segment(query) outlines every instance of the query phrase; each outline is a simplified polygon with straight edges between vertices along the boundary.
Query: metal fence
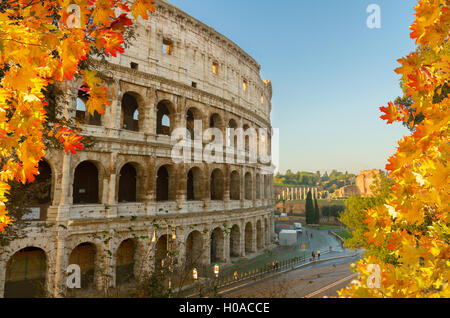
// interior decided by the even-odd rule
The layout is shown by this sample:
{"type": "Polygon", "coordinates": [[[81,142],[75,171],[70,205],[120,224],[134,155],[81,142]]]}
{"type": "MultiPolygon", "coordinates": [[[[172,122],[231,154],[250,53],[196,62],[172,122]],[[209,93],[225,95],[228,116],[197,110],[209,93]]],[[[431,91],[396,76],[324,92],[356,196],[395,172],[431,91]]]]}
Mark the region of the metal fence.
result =
{"type": "Polygon", "coordinates": [[[281,272],[288,269],[292,269],[298,265],[302,264],[306,262],[306,256],[303,255],[280,261],[275,261],[271,264],[267,264],[260,268],[240,273],[236,272],[228,274],[219,274],[219,276],[215,278],[208,279],[202,283],[203,287],[214,290],[242,282],[251,280],[255,281],[260,280],[272,274],[277,272],[281,272]]]}

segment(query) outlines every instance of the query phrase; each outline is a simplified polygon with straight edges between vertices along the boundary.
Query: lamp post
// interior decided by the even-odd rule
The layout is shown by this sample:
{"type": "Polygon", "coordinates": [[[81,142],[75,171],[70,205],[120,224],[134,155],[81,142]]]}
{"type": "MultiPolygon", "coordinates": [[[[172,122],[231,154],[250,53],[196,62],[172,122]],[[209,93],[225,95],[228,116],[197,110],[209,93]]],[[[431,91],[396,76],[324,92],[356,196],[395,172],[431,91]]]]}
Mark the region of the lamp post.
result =
{"type": "MultiPolygon", "coordinates": [[[[169,295],[170,298],[172,284],[171,283],[171,275],[173,272],[174,259],[169,250],[169,240],[170,242],[169,229],[170,225],[169,224],[165,219],[162,219],[166,226],[166,257],[164,257],[169,259],[168,265],[169,273],[168,283],[169,295]]],[[[153,244],[157,242],[156,232],[155,228],[154,230],[152,240],[153,244]]],[[[163,274],[165,262],[163,258],[161,261],[161,273],[163,274]]],[[[176,226],[175,229],[172,233],[172,240],[176,240],[176,226]]]]}

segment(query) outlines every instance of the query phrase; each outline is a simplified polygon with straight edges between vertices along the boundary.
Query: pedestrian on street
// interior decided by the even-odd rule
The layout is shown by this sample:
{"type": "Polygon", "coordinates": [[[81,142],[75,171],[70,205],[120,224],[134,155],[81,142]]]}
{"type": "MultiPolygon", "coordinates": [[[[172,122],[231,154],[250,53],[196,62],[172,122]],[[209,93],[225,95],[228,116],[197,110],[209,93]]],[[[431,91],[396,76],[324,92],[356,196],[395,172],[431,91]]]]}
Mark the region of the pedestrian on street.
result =
{"type": "Polygon", "coordinates": [[[319,259],[320,261],[320,250],[317,250],[318,261],[319,259]]]}
{"type": "Polygon", "coordinates": [[[313,250],[312,253],[312,260],[315,261],[315,254],[313,250]]]}

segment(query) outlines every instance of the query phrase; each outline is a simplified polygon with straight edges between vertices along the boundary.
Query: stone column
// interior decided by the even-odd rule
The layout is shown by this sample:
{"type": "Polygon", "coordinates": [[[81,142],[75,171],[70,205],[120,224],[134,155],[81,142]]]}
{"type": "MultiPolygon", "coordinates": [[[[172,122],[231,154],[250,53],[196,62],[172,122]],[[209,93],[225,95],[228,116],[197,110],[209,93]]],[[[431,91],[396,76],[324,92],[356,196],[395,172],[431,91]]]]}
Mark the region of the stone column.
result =
{"type": "Polygon", "coordinates": [[[209,168],[205,168],[205,175],[203,176],[204,190],[204,200],[203,198],[204,204],[204,208],[206,212],[207,210],[208,212],[211,199],[211,184],[210,186],[211,180],[211,172],[209,168]]]}
{"type": "MultiPolygon", "coordinates": [[[[156,179],[154,163],[147,169],[148,175],[148,179],[146,183],[145,194],[144,202],[145,202],[146,215],[149,216],[151,213],[151,205],[154,201],[156,196],[155,195],[155,189],[154,191],[156,179]]],[[[153,163],[155,162],[154,157],[153,157],[151,161],[153,163]]]]}
{"type": "Polygon", "coordinates": [[[178,209],[182,209],[183,205],[183,203],[186,199],[187,191],[186,187],[187,179],[187,174],[185,171],[185,166],[183,162],[180,162],[176,167],[175,176],[176,174],[176,195],[177,207],[178,209]]]}
{"type": "Polygon", "coordinates": [[[107,194],[108,199],[104,203],[108,204],[107,217],[112,218],[113,218],[117,217],[117,213],[118,213],[117,209],[116,190],[118,178],[118,176],[116,173],[117,169],[116,165],[117,159],[117,152],[112,152],[110,156],[110,169],[109,174],[110,174],[109,178],[107,194]]]}
{"type": "Polygon", "coordinates": [[[239,225],[240,229],[240,241],[239,256],[242,257],[246,255],[245,248],[245,225],[242,221],[239,225]]]}
{"type": "Polygon", "coordinates": [[[54,203],[59,205],[56,210],[56,215],[49,214],[47,217],[48,220],[66,223],[70,216],[70,205],[72,204],[71,189],[72,184],[71,181],[71,155],[64,152],[63,159],[61,175],[61,186],[60,191],[59,202],[54,203]]]}
{"type": "Polygon", "coordinates": [[[212,234],[208,231],[202,235],[203,245],[203,254],[201,258],[201,264],[206,265],[210,264],[211,262],[211,240],[210,235],[212,234]]]}
{"type": "Polygon", "coordinates": [[[156,89],[152,87],[150,87],[148,92],[149,96],[149,104],[147,108],[149,124],[148,128],[149,130],[145,132],[147,132],[153,135],[156,135],[157,119],[157,106],[158,100],[157,96],[156,89]]]}
{"type": "Polygon", "coordinates": [[[229,249],[230,245],[229,240],[229,233],[223,232],[223,243],[221,257],[223,261],[223,263],[228,263],[229,259],[229,249]]]}
{"type": "Polygon", "coordinates": [[[252,222],[252,237],[251,252],[253,252],[253,253],[257,251],[257,229],[256,222],[252,222]]]}
{"type": "Polygon", "coordinates": [[[225,165],[224,168],[224,204],[225,210],[228,210],[230,201],[230,167],[229,165],[225,165]]]}
{"type": "Polygon", "coordinates": [[[117,79],[114,82],[114,93],[113,95],[111,104],[109,108],[110,108],[109,117],[109,122],[106,123],[106,127],[112,129],[112,130],[116,130],[120,129],[121,105],[121,94],[122,96],[120,85],[120,81],[121,80],[117,79]]]}
{"type": "Polygon", "coordinates": [[[256,207],[256,201],[257,203],[256,196],[256,186],[257,188],[256,179],[256,169],[252,169],[252,190],[251,188],[252,194],[252,206],[255,207],[256,207]]]}
{"type": "Polygon", "coordinates": [[[6,268],[8,260],[9,259],[3,258],[2,258],[0,254],[0,268],[3,270],[0,270],[0,298],[4,298],[4,290],[6,278],[6,268]]]}
{"type": "Polygon", "coordinates": [[[56,251],[55,262],[53,265],[54,271],[53,280],[53,284],[51,292],[53,297],[63,297],[67,288],[66,283],[67,273],[66,271],[68,266],[69,258],[68,260],[69,254],[66,253],[65,241],[67,234],[67,230],[59,228],[55,239],[56,241],[56,251]]]}
{"type": "Polygon", "coordinates": [[[242,166],[239,168],[240,180],[240,207],[242,208],[244,207],[245,197],[245,171],[243,167],[242,166]]]}

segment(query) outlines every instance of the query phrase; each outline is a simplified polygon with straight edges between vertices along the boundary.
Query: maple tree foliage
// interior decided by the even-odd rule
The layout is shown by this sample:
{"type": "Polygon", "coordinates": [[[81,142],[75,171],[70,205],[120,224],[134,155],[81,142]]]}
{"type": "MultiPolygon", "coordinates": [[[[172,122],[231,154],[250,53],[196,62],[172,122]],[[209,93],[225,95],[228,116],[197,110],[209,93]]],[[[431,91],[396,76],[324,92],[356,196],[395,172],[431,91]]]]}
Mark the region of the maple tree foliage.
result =
{"type": "Polygon", "coordinates": [[[450,252],[449,243],[450,235],[448,219],[449,211],[449,195],[450,173],[448,165],[449,155],[449,128],[450,118],[448,89],[450,66],[450,10],[448,0],[420,0],[415,8],[416,21],[411,25],[411,38],[416,40],[417,49],[405,57],[398,60],[401,66],[395,70],[401,77],[401,85],[406,95],[410,97],[415,107],[407,108],[400,104],[389,103],[380,109],[384,113],[381,118],[387,120],[388,124],[395,122],[407,123],[413,115],[423,114],[423,119],[415,125],[413,133],[399,141],[397,151],[388,161],[386,168],[394,183],[384,204],[366,210],[364,223],[368,227],[364,235],[369,246],[382,249],[391,256],[391,261],[387,262],[377,255],[367,255],[354,266],[360,276],[350,286],[339,291],[340,297],[450,297],[450,290],[448,284],[450,273],[450,252]],[[376,268],[380,270],[378,286],[376,268]]]}
{"type": "Polygon", "coordinates": [[[96,72],[80,68],[80,62],[86,60],[90,55],[101,54],[114,56],[124,52],[124,35],[127,27],[133,25],[137,18],[148,19],[148,12],[154,11],[153,0],[50,0],[46,1],[30,0],[1,0],[0,5],[0,153],[0,232],[12,222],[5,205],[11,182],[31,183],[38,173],[38,165],[46,150],[44,136],[53,136],[61,142],[66,152],[75,153],[83,148],[82,139],[74,129],[62,124],[48,125],[46,107],[47,103],[45,91],[48,87],[80,75],[84,77],[84,86],[89,98],[86,104],[87,111],[92,114],[96,111],[100,114],[104,114],[104,107],[109,105],[105,85],[96,72]]]}

